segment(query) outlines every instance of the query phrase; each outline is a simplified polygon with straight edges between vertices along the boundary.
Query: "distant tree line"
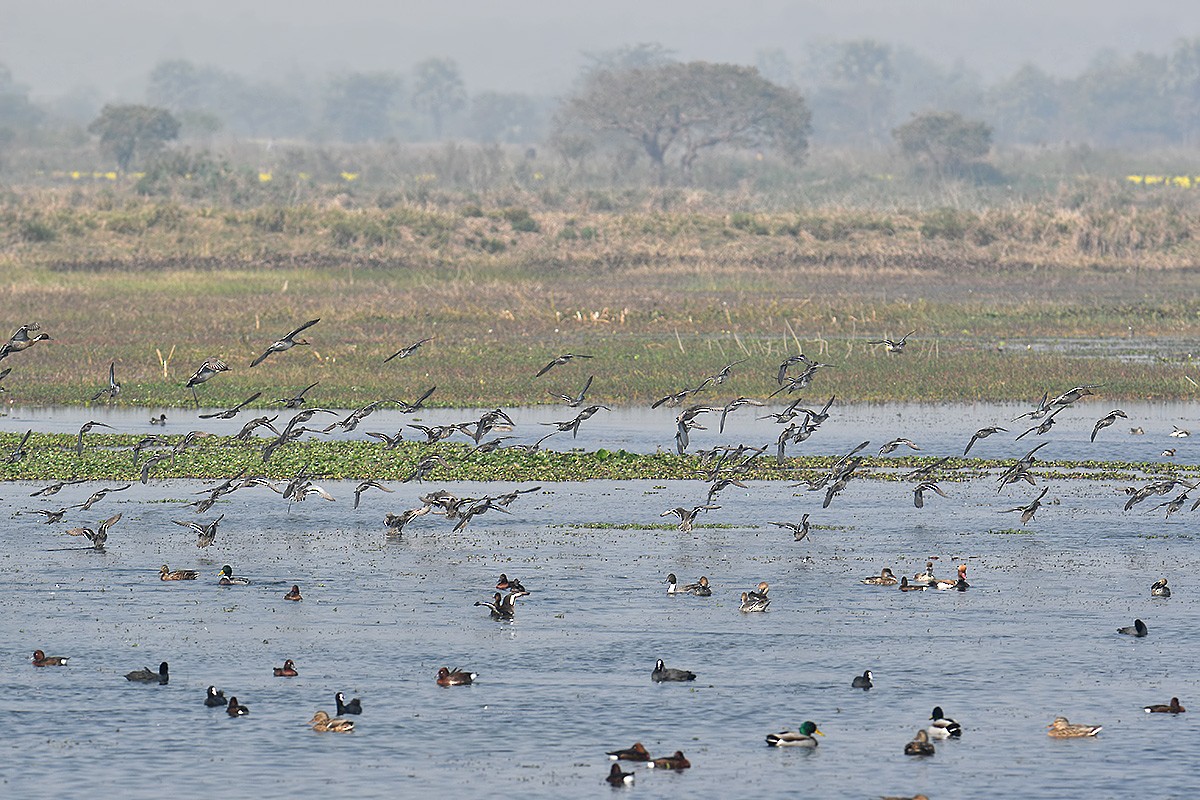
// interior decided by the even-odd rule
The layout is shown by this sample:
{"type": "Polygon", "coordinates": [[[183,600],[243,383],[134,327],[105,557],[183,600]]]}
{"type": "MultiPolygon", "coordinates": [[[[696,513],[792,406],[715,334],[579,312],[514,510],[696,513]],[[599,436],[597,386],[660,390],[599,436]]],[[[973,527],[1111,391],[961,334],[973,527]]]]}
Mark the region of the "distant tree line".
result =
{"type": "Polygon", "coordinates": [[[560,98],[516,92],[470,92],[453,58],[427,58],[405,73],[344,71],[317,79],[257,80],[186,60],[164,60],[148,74],[144,98],[99,109],[78,94],[41,103],[0,63],[0,163],[7,148],[92,138],[122,168],[136,162],[172,138],[201,142],[219,137],[317,142],[426,142],[447,139],[532,146],[549,145],[567,165],[580,164],[599,151],[613,152],[649,163],[660,179],[670,174],[688,180],[706,152],[735,149],[800,161],[811,145],[900,150],[919,168],[942,174],[975,170],[993,145],[1085,144],[1102,148],[1148,148],[1196,145],[1200,137],[1200,40],[1180,40],[1169,52],[1122,55],[1104,50],[1076,77],[1057,77],[1029,64],[990,86],[964,64],[945,67],[908,49],[868,39],[812,46],[799,55],[777,50],[759,52],[754,66],[681,61],[661,44],[641,44],[585,55],[586,66],[560,98]]]}

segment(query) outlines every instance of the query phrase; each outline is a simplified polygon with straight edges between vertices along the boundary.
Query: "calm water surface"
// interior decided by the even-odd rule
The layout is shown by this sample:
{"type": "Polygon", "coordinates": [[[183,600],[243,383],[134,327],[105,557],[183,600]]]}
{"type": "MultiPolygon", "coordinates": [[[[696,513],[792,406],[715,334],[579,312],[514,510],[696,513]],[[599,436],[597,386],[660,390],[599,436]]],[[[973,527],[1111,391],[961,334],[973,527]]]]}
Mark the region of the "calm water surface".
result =
{"type": "MultiPolygon", "coordinates": [[[[821,496],[771,481],[725,491],[702,523],[725,525],[692,531],[595,528],[589,524],[652,525],[668,507],[701,504],[707,485],[696,482],[551,483],[513,503],[511,516],[486,514],[458,535],[432,514],[413,522],[402,537],[386,536],[381,517],[415,505],[419,494],[441,487],[461,495],[498,494],[510,485],[429,483],[364,494],[360,510],[351,510],[353,484],[328,484],[337,502],[311,500],[291,507],[267,489],[240,490],[199,519],[225,513],[215,545],[203,551],[175,520],[198,518],[184,506],[201,482],[163,481],[116,494],[52,527],[30,511],[82,502],[98,485],[74,486],[47,500],[28,497],[34,484],[0,485],[0,594],[5,600],[0,686],[11,710],[0,769],[5,794],[91,792],[126,797],[279,796],[309,792],[376,797],[517,792],[526,797],[610,796],[604,752],[642,740],[654,755],[684,750],[694,767],[678,775],[639,768],[630,796],[667,797],[692,794],[835,797],[924,792],[931,797],[1189,796],[1200,751],[1192,717],[1143,714],[1141,706],[1178,696],[1189,708],[1199,703],[1196,513],[1164,518],[1155,498],[1125,513],[1115,483],[1053,481],[1042,510],[1024,532],[1001,510],[1026,502],[1040,490],[1024,486],[997,494],[992,480],[949,485],[918,511],[905,485],[858,480],[823,511],[821,496]],[[967,562],[970,591],[909,593],[857,583],[886,565],[911,576],[932,556],[941,576],[967,562]],[[936,704],[965,726],[963,740],[940,743],[932,760],[908,759],[901,752],[936,704]],[[303,724],[339,690],[364,700],[352,735],[316,734],[303,724]],[[519,601],[516,622],[498,624],[472,602],[489,598],[500,571],[519,577],[533,594],[519,601]],[[769,749],[763,737],[812,719],[827,735],[815,752],[769,749]],[[62,530],[119,512],[105,553],[81,550],[62,530]],[[1052,741],[1044,727],[1057,715],[1105,727],[1097,739],[1052,741]],[[209,683],[251,707],[251,716],[237,720],[202,704],[209,683]],[[771,582],[772,609],[764,614],[739,614],[738,596],[762,579],[771,582]],[[664,578],[672,570],[686,583],[708,575],[713,598],[667,597],[664,578]],[[128,684],[123,673],[169,660],[173,679],[166,687],[128,684]],[[650,673],[656,658],[699,673],[695,684],[652,684],[650,673]],[[433,678],[442,665],[478,671],[474,687],[439,688],[433,678]],[[812,513],[812,542],[796,543],[771,520],[796,520],[812,513]],[[161,563],[203,571],[196,582],[160,583],[156,571],[161,563]],[[27,660],[34,649],[72,657],[66,668],[33,668],[27,660]],[[225,562],[255,581],[250,587],[219,587],[216,573],[225,562]],[[1114,633],[1139,616],[1151,633],[1141,641],[1114,633]],[[869,693],[850,689],[851,678],[869,667],[877,684],[869,693]],[[287,658],[295,659],[301,677],[281,680],[270,673],[287,658]],[[1153,600],[1148,586],[1166,575],[1176,596],[1153,600]],[[293,581],[305,591],[302,604],[281,599],[293,581]]],[[[878,408],[831,419],[809,443],[813,452],[838,452],[844,443],[909,434],[932,456],[959,451],[976,426],[1005,423],[1008,408],[878,408]]],[[[1143,413],[1144,438],[1117,426],[1097,437],[1111,459],[1132,448],[1187,447],[1165,435],[1194,408],[1143,413]]],[[[1062,457],[1108,408],[1092,406],[1075,415],[1087,428],[1054,427],[1054,457],[1062,457]]],[[[997,458],[1023,454],[1026,442],[994,437],[975,446],[997,458]]],[[[632,443],[661,438],[660,421],[628,434],[632,443]]],[[[727,428],[724,442],[749,436],[727,428]]]]}

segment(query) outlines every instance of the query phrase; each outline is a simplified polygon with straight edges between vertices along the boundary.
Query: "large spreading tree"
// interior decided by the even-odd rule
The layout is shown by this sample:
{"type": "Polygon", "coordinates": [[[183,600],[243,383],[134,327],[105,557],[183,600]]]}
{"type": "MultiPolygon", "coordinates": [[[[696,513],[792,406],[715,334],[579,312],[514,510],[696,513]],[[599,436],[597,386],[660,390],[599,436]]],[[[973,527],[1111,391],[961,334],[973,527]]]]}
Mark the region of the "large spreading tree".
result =
{"type": "Polygon", "coordinates": [[[665,179],[667,163],[677,163],[686,178],[703,152],[716,148],[773,150],[799,163],[807,152],[811,115],[801,94],[765,80],[754,67],[702,62],[661,64],[622,70],[598,70],[589,75],[580,92],[565,103],[558,116],[559,133],[613,134],[636,143],[649,159],[660,182],[665,179]]]}
{"type": "Polygon", "coordinates": [[[102,109],[99,117],[88,126],[88,132],[99,136],[101,148],[112,156],[121,170],[127,170],[135,156],[144,156],[158,151],[166,142],[178,138],[180,122],[166,109],[141,105],[118,105],[108,104],[102,109]]]}

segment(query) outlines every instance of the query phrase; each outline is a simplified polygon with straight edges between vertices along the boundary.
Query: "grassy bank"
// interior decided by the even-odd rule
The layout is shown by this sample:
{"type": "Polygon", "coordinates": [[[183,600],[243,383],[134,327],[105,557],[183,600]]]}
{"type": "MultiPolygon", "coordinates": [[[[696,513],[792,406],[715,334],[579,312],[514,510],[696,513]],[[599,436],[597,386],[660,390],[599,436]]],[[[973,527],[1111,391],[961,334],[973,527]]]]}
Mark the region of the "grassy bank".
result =
{"type": "Polygon", "coordinates": [[[579,200],[570,211],[538,205],[490,205],[465,196],[439,203],[387,205],[352,197],[302,204],[221,208],[100,191],[11,192],[0,206],[0,317],[8,331],[35,320],[54,338],[0,362],[14,371],[4,382],[10,404],[82,404],[106,383],[108,362],[115,361],[123,390],[116,402],[166,408],[193,402],[182,385],[204,358],[220,357],[233,368],[199,388],[205,405],[228,406],[262,390],[258,406],[320,380],[308,399],[316,405],[351,407],[385,397],[411,400],[435,384],[434,406],[485,406],[547,403],[549,390],[572,394],[592,374],[594,403],[641,404],[699,382],[729,362],[745,358],[726,385],[697,399],[720,403],[739,394],[763,398],[779,387],[773,378],[783,357],[801,351],[832,364],[807,392],[854,401],[1024,401],[1080,383],[1103,383],[1109,398],[1185,399],[1197,393],[1189,342],[1200,336],[1200,298],[1193,289],[1200,244],[1190,238],[1198,215],[1185,205],[1109,196],[1105,203],[1020,206],[1002,210],[863,211],[837,208],[766,214],[721,211],[709,196],[692,211],[595,211],[579,200]],[[313,341],[249,369],[252,358],[301,321],[322,319],[307,335],[313,341]],[[916,331],[904,356],[890,356],[867,341],[916,331]],[[594,355],[535,379],[534,372],[564,351],[594,355]],[[398,348],[430,335],[435,339],[411,358],[382,364],[398,348]]]}

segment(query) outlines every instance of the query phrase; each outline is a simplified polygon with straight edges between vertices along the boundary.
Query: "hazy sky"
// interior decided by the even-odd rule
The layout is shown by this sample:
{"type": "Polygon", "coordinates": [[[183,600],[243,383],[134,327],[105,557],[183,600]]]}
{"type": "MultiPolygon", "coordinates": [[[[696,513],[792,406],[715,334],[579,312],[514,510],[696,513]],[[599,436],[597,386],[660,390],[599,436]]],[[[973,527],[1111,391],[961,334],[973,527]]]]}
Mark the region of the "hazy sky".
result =
{"type": "Polygon", "coordinates": [[[591,3],[555,0],[95,0],[1,0],[0,60],[39,97],[56,95],[77,87],[94,87],[107,97],[140,100],[148,71],[162,59],[183,58],[250,76],[272,78],[296,72],[318,75],[334,69],[406,71],[416,61],[432,56],[451,56],[460,63],[469,90],[492,89],[552,93],[568,85],[581,62],[580,53],[640,42],[660,42],[687,59],[754,63],[756,50],[775,47],[798,56],[807,42],[867,38],[907,45],[948,66],[958,57],[989,79],[1008,74],[1028,60],[1058,74],[1074,74],[1100,49],[1166,51],[1176,39],[1200,36],[1200,1],[1180,0],[746,0],[734,4],[697,0],[607,0],[591,3]]]}

